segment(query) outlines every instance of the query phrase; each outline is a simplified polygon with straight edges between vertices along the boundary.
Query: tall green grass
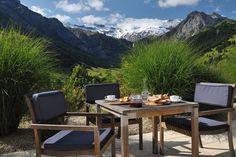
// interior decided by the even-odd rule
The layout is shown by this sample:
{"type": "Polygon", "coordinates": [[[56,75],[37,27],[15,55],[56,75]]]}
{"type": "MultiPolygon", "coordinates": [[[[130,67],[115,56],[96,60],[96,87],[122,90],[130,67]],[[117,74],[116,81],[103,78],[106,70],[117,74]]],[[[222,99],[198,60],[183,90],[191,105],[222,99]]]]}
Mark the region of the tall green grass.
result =
{"type": "Polygon", "coordinates": [[[143,83],[143,79],[147,80],[147,84],[150,92],[154,94],[161,93],[176,94],[180,95],[185,99],[191,99],[194,91],[195,84],[196,82],[205,81],[218,82],[221,80],[216,74],[212,72],[206,67],[200,65],[196,63],[196,56],[192,53],[193,51],[186,43],[173,40],[160,40],[150,44],[146,44],[140,43],[136,44],[129,54],[129,55],[124,57],[122,62],[123,84],[128,87],[131,92],[138,92],[142,91],[143,83]]]}
{"type": "Polygon", "coordinates": [[[0,136],[8,134],[16,130],[22,116],[26,112],[26,107],[24,102],[23,95],[28,93],[32,91],[39,91],[50,87],[50,83],[54,77],[54,68],[53,70],[54,63],[53,59],[49,57],[49,53],[46,51],[48,43],[45,39],[39,38],[33,38],[28,34],[23,34],[19,29],[15,29],[12,27],[5,29],[0,29],[0,136]]]}

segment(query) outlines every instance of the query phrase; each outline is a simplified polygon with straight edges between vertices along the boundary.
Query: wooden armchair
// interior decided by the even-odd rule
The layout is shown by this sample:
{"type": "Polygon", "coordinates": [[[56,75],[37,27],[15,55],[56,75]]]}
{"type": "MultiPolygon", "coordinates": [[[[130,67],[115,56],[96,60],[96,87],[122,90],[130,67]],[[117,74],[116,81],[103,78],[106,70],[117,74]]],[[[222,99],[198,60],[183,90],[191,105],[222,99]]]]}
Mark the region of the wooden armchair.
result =
{"type": "MultiPolygon", "coordinates": [[[[117,97],[115,98],[120,98],[120,93],[119,84],[117,83],[110,83],[108,84],[89,84],[85,86],[86,107],[86,112],[89,112],[90,108],[91,105],[95,105],[95,100],[99,100],[104,99],[105,96],[110,95],[114,95],[117,97]]],[[[142,150],[143,148],[143,137],[142,122],[142,118],[137,118],[139,119],[131,119],[129,120],[129,124],[138,124],[139,126],[139,149],[142,150]]],[[[108,125],[110,125],[111,121],[110,117],[104,116],[100,118],[101,123],[101,127],[105,127],[108,125]]],[[[119,117],[115,117],[115,126],[119,127],[118,128],[118,137],[120,137],[120,119],[119,117]]],[[[87,125],[89,125],[89,121],[90,122],[94,124],[96,121],[94,117],[88,117],[87,121],[87,125]]]]}
{"type": "MultiPolygon", "coordinates": [[[[70,112],[66,112],[67,108],[64,97],[63,93],[59,91],[50,91],[48,92],[38,93],[31,95],[25,96],[26,101],[32,118],[32,122],[31,126],[34,132],[35,141],[36,149],[36,156],[39,157],[43,154],[53,156],[67,156],[85,154],[92,155],[100,157],[107,147],[111,144],[112,146],[112,157],[115,157],[115,146],[114,123],[111,123],[110,127],[101,129],[99,126],[95,126],[67,125],[63,124],[63,116],[93,116],[97,117],[104,116],[109,114],[95,113],[88,113],[70,112]],[[41,141],[41,130],[57,130],[58,132],[44,141],[41,141]],[[57,118],[61,120],[62,124],[48,124],[48,121],[57,118]]],[[[111,121],[115,121],[112,115],[108,115],[111,117],[111,121]]]]}
{"type": "MultiPolygon", "coordinates": [[[[204,147],[203,146],[200,135],[207,135],[218,134],[228,132],[228,138],[230,153],[230,157],[235,157],[235,153],[233,144],[232,133],[232,112],[234,111],[233,104],[233,100],[235,88],[235,84],[227,84],[205,83],[197,83],[195,90],[194,101],[199,103],[199,141],[200,147],[204,147]],[[211,115],[215,115],[217,114],[227,114],[227,121],[220,121],[207,116],[211,115]]],[[[191,136],[191,118],[187,116],[179,116],[181,117],[165,118],[166,128],[182,133],[186,135],[191,136]]],[[[161,144],[163,149],[163,144],[164,140],[161,136],[161,144]]],[[[164,134],[161,131],[160,135],[164,134]]],[[[162,127],[160,130],[163,131],[162,127]]]]}

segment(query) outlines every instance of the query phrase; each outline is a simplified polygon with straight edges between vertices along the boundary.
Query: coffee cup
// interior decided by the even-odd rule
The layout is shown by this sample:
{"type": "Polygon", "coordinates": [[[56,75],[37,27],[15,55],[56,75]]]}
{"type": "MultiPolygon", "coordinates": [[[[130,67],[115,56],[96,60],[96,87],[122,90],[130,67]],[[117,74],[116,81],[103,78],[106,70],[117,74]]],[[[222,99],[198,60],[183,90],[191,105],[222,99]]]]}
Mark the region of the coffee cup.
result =
{"type": "Polygon", "coordinates": [[[175,102],[183,100],[181,99],[183,98],[177,95],[171,95],[170,97],[170,101],[175,102]]]}
{"type": "Polygon", "coordinates": [[[108,100],[112,100],[116,99],[116,96],[114,95],[109,95],[105,96],[105,99],[108,100]]]}

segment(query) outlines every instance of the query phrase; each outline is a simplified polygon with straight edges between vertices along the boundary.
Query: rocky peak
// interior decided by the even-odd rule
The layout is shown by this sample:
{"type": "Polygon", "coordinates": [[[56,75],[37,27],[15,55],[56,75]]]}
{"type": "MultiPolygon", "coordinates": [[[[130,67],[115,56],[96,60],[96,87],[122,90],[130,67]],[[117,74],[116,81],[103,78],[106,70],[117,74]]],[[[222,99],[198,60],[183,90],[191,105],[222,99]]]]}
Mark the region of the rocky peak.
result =
{"type": "Polygon", "coordinates": [[[226,19],[227,18],[223,17],[217,13],[214,12],[212,15],[209,15],[203,12],[195,11],[193,11],[174,29],[167,34],[169,36],[173,36],[179,39],[186,39],[200,32],[201,29],[205,26],[211,26],[226,20],[226,19]]]}

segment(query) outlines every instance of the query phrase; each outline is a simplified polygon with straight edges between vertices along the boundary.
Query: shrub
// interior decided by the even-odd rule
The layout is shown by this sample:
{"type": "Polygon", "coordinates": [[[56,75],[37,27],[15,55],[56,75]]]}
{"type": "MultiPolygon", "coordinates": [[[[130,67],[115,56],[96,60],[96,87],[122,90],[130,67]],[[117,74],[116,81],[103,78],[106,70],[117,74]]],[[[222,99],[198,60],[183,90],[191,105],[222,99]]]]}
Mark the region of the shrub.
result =
{"type": "Polygon", "coordinates": [[[222,75],[228,83],[235,83],[236,81],[236,61],[235,63],[236,57],[236,53],[231,53],[233,54],[230,54],[223,60],[218,63],[218,64],[212,66],[217,69],[221,72],[222,75]]]}
{"type": "Polygon", "coordinates": [[[128,56],[124,57],[122,62],[123,84],[128,87],[131,92],[138,92],[142,91],[143,84],[143,80],[147,80],[147,85],[150,92],[154,94],[159,93],[177,94],[182,96],[185,99],[191,99],[194,91],[195,84],[196,82],[205,81],[218,82],[219,79],[218,76],[209,69],[196,63],[196,57],[192,52],[192,50],[186,43],[173,40],[160,40],[154,42],[150,44],[137,43],[131,51],[128,56]]]}
{"type": "Polygon", "coordinates": [[[84,85],[91,83],[100,83],[104,80],[102,79],[101,79],[97,76],[91,76],[85,66],[81,65],[78,65],[74,67],[71,75],[67,78],[65,82],[62,90],[64,91],[65,95],[65,97],[69,106],[69,110],[72,111],[79,110],[83,108],[85,103],[84,90],[84,85]]]}
{"type": "Polygon", "coordinates": [[[24,100],[23,95],[32,91],[38,91],[50,87],[51,77],[53,73],[53,60],[48,54],[46,50],[48,43],[45,39],[39,38],[32,38],[29,34],[25,34],[11,27],[12,28],[2,29],[0,31],[0,136],[10,133],[16,130],[19,124],[21,117],[25,113],[26,109],[24,100]]]}

